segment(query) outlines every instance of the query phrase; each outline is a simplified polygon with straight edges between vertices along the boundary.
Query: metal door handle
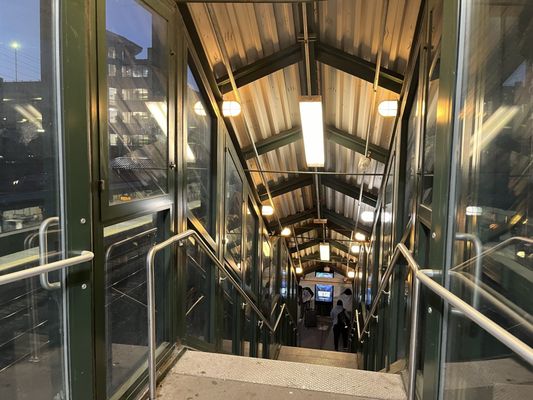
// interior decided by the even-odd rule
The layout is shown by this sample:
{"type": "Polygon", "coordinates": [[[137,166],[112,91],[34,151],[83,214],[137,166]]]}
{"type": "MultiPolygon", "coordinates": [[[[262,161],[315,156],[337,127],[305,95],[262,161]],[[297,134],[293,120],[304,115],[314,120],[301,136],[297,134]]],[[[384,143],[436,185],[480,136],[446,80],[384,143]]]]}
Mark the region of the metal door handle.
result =
{"type": "MultiPolygon", "coordinates": [[[[48,241],[47,243],[48,229],[52,224],[59,225],[59,217],[51,217],[44,220],[41,224],[39,228],[39,262],[40,266],[48,264],[48,241]]],[[[43,289],[51,291],[52,290],[56,290],[61,288],[61,282],[57,282],[51,283],[49,280],[48,272],[40,274],[39,279],[41,285],[43,289]]]]}

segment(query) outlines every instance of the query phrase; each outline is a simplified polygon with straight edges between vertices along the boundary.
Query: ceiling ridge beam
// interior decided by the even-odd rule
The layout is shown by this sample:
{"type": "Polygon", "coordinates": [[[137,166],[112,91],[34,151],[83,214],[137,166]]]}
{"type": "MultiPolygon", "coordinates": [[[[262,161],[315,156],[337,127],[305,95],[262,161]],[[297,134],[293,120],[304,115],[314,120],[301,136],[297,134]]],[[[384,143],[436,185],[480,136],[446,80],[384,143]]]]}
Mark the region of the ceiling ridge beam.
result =
{"type": "MultiPolygon", "coordinates": [[[[337,48],[321,42],[317,42],[317,60],[322,63],[369,82],[374,82],[376,67],[377,65],[362,58],[351,54],[337,48]]],[[[403,75],[389,69],[381,67],[379,75],[379,86],[386,89],[399,94],[401,93],[404,77],[403,75]]]]}
{"type": "MultiPolygon", "coordinates": [[[[349,133],[333,126],[327,124],[326,129],[326,136],[329,140],[342,146],[350,149],[358,153],[365,155],[366,145],[366,141],[358,136],[349,133]]],[[[382,163],[386,164],[389,154],[388,150],[377,145],[369,143],[368,148],[368,155],[370,158],[382,163]]]]}
{"type": "MultiPolygon", "coordinates": [[[[360,191],[360,186],[349,182],[344,179],[341,179],[334,176],[324,175],[326,176],[322,176],[322,185],[328,187],[337,192],[344,194],[357,200],[359,199],[360,191]]],[[[373,207],[375,207],[377,203],[377,195],[374,194],[368,191],[364,190],[362,196],[362,202],[373,207]]]]}
{"type": "MultiPolygon", "coordinates": [[[[281,50],[235,70],[233,73],[237,87],[241,87],[246,85],[296,63],[302,60],[301,47],[299,44],[295,44],[281,50]]],[[[216,80],[222,94],[228,93],[232,91],[232,87],[229,77],[226,75],[216,80]]]]}
{"type": "MultiPolygon", "coordinates": [[[[264,154],[302,139],[302,132],[300,127],[293,127],[293,128],[286,130],[274,135],[268,137],[255,143],[255,146],[259,155],[264,154]]],[[[253,147],[254,146],[246,146],[242,151],[245,159],[250,159],[256,156],[253,147]]]]}
{"type": "MultiPolygon", "coordinates": [[[[272,198],[288,193],[294,190],[309,186],[313,183],[312,175],[303,175],[292,178],[281,180],[273,184],[268,184],[270,189],[270,193],[272,198]]],[[[268,194],[264,186],[260,185],[258,188],[259,196],[262,201],[268,199],[268,194]]]]}

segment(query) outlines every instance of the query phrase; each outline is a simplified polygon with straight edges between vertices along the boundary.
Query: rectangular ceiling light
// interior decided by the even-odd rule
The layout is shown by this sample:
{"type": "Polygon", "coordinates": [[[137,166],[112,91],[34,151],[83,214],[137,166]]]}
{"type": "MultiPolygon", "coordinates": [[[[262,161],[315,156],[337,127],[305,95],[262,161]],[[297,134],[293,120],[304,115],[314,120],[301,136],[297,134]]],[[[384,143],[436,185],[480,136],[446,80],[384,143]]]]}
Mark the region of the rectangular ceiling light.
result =
{"type": "Polygon", "coordinates": [[[320,248],[320,260],[323,261],[330,261],[330,247],[329,243],[325,242],[324,243],[320,243],[319,250],[320,248]]]}
{"type": "Polygon", "coordinates": [[[323,120],[322,101],[321,96],[304,96],[300,98],[299,104],[306,161],[308,167],[323,167],[325,162],[324,145],[324,129],[323,120]]]}

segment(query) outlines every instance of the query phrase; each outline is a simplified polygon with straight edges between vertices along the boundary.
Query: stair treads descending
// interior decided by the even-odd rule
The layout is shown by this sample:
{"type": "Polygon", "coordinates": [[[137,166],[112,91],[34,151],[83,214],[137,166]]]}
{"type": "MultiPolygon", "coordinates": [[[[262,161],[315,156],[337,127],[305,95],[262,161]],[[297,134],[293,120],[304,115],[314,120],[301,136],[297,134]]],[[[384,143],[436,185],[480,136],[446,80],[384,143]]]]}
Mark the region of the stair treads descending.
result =
{"type": "Polygon", "coordinates": [[[353,396],[358,399],[395,400],[403,400],[407,398],[400,376],[388,374],[343,368],[264,359],[250,358],[236,356],[187,351],[172,369],[162,384],[162,393],[168,391],[167,386],[174,387],[173,376],[179,381],[179,377],[183,375],[231,381],[246,382],[255,384],[330,393],[353,396]]]}
{"type": "Polygon", "coordinates": [[[337,367],[357,369],[358,365],[357,354],[344,352],[339,352],[299,347],[282,346],[277,360],[297,362],[303,363],[337,367]]]}

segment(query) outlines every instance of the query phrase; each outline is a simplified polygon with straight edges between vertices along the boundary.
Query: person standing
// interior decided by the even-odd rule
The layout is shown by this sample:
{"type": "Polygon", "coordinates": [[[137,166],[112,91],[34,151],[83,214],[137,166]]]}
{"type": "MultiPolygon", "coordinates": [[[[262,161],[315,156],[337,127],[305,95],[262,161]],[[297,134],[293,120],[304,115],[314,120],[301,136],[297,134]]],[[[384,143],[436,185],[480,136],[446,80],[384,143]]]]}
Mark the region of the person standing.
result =
{"type": "Polygon", "coordinates": [[[339,299],[343,301],[343,305],[345,309],[347,315],[350,321],[351,321],[352,316],[353,312],[353,293],[351,289],[350,288],[346,288],[339,297],[339,299]]]}
{"type": "Polygon", "coordinates": [[[335,351],[338,351],[339,338],[342,334],[343,347],[346,351],[347,347],[347,339],[349,327],[349,320],[346,314],[343,304],[343,300],[338,300],[336,305],[331,311],[330,315],[332,319],[334,339],[334,345],[335,351]]]}

